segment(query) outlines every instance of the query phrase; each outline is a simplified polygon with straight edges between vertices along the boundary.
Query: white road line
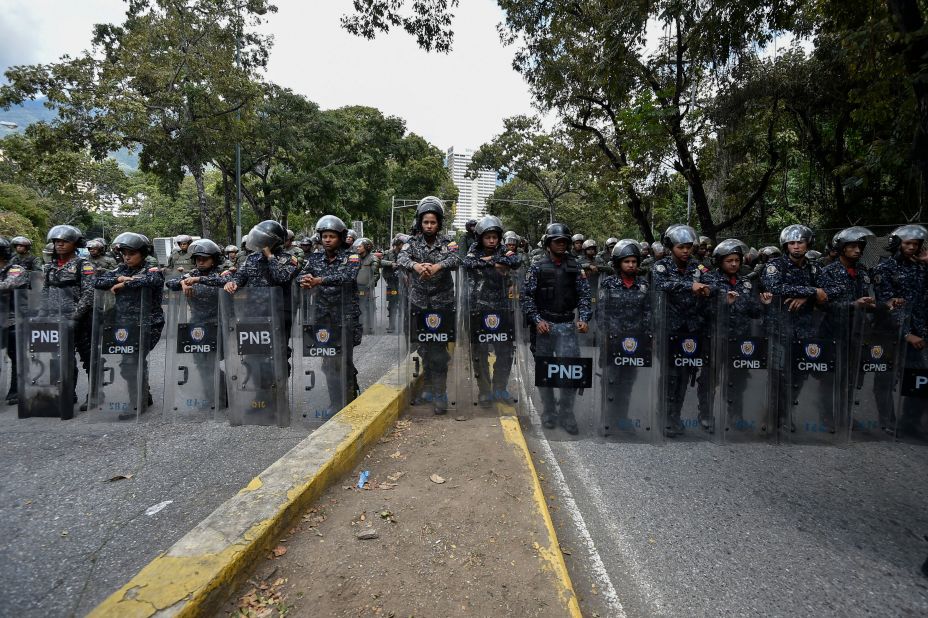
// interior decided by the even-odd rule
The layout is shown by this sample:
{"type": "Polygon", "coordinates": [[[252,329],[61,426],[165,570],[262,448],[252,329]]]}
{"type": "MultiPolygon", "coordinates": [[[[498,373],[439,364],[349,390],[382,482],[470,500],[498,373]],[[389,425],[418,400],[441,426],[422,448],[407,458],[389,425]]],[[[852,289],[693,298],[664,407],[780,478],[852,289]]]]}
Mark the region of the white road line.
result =
{"type": "Polygon", "coordinates": [[[561,508],[567,512],[585,550],[592,569],[592,576],[609,611],[609,617],[625,618],[626,614],[598,551],[585,523],[551,447],[547,440],[538,415],[531,400],[526,391],[525,382],[520,376],[520,393],[523,402],[527,402],[529,410],[529,417],[539,441],[543,459],[549,464],[550,480],[561,497],[562,503],[561,508]]]}

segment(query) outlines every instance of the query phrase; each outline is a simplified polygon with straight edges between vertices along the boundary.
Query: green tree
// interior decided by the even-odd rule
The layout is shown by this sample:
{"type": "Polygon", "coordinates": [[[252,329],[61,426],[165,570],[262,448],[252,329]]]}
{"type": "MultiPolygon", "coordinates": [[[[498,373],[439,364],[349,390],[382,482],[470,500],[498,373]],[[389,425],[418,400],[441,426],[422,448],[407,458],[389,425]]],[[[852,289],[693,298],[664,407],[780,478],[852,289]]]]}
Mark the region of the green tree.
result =
{"type": "Polygon", "coordinates": [[[120,147],[141,147],[140,168],[156,173],[169,187],[178,187],[186,172],[193,176],[197,190],[200,225],[204,234],[211,235],[214,215],[209,208],[204,177],[207,165],[222,152],[230,151],[241,128],[236,116],[260,98],[260,89],[253,78],[266,64],[270,39],[255,30],[263,15],[276,9],[265,0],[252,0],[242,3],[231,0],[131,0],[123,24],[102,24],[95,27],[91,51],[76,58],[63,57],[57,64],[13,67],[5,72],[9,83],[0,89],[0,105],[7,106],[44,94],[60,115],[52,125],[63,142],[74,146],[86,144],[97,159],[120,147]],[[236,61],[237,42],[241,50],[236,61]]]}

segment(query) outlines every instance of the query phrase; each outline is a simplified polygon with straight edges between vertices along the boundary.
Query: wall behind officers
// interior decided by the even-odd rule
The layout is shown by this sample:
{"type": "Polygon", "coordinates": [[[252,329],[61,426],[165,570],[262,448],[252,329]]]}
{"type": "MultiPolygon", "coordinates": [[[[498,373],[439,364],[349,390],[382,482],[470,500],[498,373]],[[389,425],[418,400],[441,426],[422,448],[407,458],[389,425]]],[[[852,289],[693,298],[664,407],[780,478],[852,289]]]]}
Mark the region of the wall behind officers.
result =
{"type": "MultiPolygon", "coordinates": [[[[496,311],[505,315],[502,319],[511,319],[509,298],[510,272],[519,268],[521,262],[516,252],[501,245],[502,225],[497,217],[485,216],[474,227],[475,241],[463,260],[463,267],[469,271],[470,277],[466,278],[468,305],[472,314],[476,312],[496,311]]],[[[478,386],[478,404],[488,406],[494,401],[512,403],[512,397],[507,388],[513,360],[514,340],[471,343],[472,362],[478,386]],[[496,356],[491,379],[489,361],[491,350],[496,356]]]]}
{"type": "MultiPolygon", "coordinates": [[[[547,226],[544,238],[545,254],[530,266],[523,288],[522,303],[523,311],[532,328],[532,348],[535,356],[552,357],[579,357],[578,333],[586,333],[592,314],[592,302],[589,284],[576,257],[568,253],[568,244],[571,240],[570,228],[560,223],[552,223],[547,226]]],[[[543,404],[542,423],[547,428],[553,428],[558,422],[569,434],[577,434],[579,430],[574,412],[575,388],[539,388],[539,394],[543,404]]],[[[584,242],[580,239],[573,242],[579,247],[584,242]]]]}
{"type": "MultiPolygon", "coordinates": [[[[681,413],[689,382],[695,376],[699,422],[702,429],[710,432],[714,430],[714,419],[709,398],[710,390],[710,371],[705,354],[698,351],[706,346],[709,326],[706,317],[709,306],[707,300],[713,290],[703,280],[709,271],[693,254],[699,239],[691,226],[676,224],[666,229],[661,241],[670,254],[655,263],[651,273],[653,289],[665,295],[666,306],[664,318],[667,322],[667,333],[672,340],[681,341],[685,338],[692,338],[698,347],[692,365],[685,366],[672,361],[664,368],[667,372],[666,392],[662,393],[666,403],[666,419],[665,434],[669,437],[675,437],[683,434],[684,430],[681,413]]],[[[663,345],[669,342],[658,342],[663,345]]]]}
{"type": "Polygon", "coordinates": [[[10,386],[5,399],[8,405],[16,405],[18,400],[17,357],[14,318],[14,302],[12,290],[19,288],[26,287],[29,283],[28,269],[17,263],[13,263],[13,251],[10,241],[4,237],[0,237],[0,311],[5,311],[5,315],[0,315],[0,325],[5,331],[0,330],[0,336],[6,337],[7,355],[11,362],[10,369],[11,373],[10,386]]]}
{"type": "MultiPolygon", "coordinates": [[[[160,268],[146,264],[145,258],[149,253],[151,244],[148,238],[141,234],[127,232],[115,237],[112,247],[122,255],[122,263],[115,270],[98,273],[93,286],[99,290],[110,290],[115,296],[115,323],[139,323],[143,329],[147,329],[147,344],[144,348],[143,368],[138,366],[139,357],[134,354],[123,355],[120,364],[120,375],[129,386],[130,401],[138,394],[131,385],[135,385],[140,369],[143,373],[143,384],[148,407],[153,403],[149,388],[147,365],[148,352],[159,342],[165,321],[162,304],[164,281],[160,268]],[[150,290],[150,300],[146,315],[142,314],[142,290],[150,290]]],[[[136,414],[133,410],[119,413],[120,420],[134,418],[136,414]]],[[[143,413],[148,408],[137,401],[131,401],[133,407],[138,407],[143,413]]]]}
{"type": "Polygon", "coordinates": [[[55,304],[62,316],[70,318],[73,329],[72,340],[84,370],[89,375],[91,345],[92,317],[95,268],[89,260],[78,256],[75,251],[86,244],[83,235],[78,228],[68,225],[57,225],[50,229],[46,240],[53,245],[53,253],[50,262],[45,265],[44,272],[45,283],[43,304],[55,304]]]}
{"type": "Polygon", "coordinates": [[[319,289],[317,314],[316,318],[330,325],[341,323],[351,332],[345,339],[348,348],[345,355],[347,383],[342,385],[336,358],[323,357],[322,365],[330,391],[330,403],[341,402],[349,403],[360,393],[357,378],[358,372],[353,362],[353,348],[362,342],[363,330],[360,320],[361,312],[355,288],[360,262],[359,256],[351,252],[347,239],[348,228],[338,216],[326,215],[318,220],[315,228],[320,237],[322,251],[308,254],[299,276],[299,284],[302,289],[319,289]],[[335,393],[334,388],[343,389],[343,393],[335,393]]]}
{"type": "MultiPolygon", "coordinates": [[[[452,273],[460,264],[457,244],[440,235],[444,218],[444,212],[441,200],[433,196],[422,198],[417,206],[414,233],[400,253],[396,263],[410,275],[408,298],[411,311],[415,313],[430,309],[442,310],[450,314],[455,309],[455,291],[452,273]]],[[[418,349],[423,361],[423,389],[419,398],[421,402],[432,402],[435,414],[445,414],[448,408],[447,381],[450,358],[447,342],[429,341],[420,343],[418,349]]]]}

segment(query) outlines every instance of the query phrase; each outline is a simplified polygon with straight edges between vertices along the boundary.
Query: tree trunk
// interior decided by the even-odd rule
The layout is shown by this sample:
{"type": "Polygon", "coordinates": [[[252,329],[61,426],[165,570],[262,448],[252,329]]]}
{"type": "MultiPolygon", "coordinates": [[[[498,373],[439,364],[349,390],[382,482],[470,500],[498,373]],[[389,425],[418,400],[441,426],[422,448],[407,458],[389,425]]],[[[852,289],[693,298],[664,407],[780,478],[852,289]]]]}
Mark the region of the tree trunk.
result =
{"type": "Polygon", "coordinates": [[[204,180],[204,171],[202,165],[195,165],[190,168],[196,184],[198,201],[198,206],[201,224],[201,237],[210,238],[213,236],[212,224],[208,210],[208,206],[204,180]]]}
{"type": "Polygon", "coordinates": [[[905,47],[903,53],[904,64],[909,75],[915,97],[918,120],[913,142],[913,161],[918,171],[921,187],[916,193],[923,205],[928,187],[928,69],[925,65],[925,58],[928,58],[928,35],[925,31],[925,17],[922,15],[918,0],[886,0],[891,14],[894,28],[904,37],[905,47]]]}

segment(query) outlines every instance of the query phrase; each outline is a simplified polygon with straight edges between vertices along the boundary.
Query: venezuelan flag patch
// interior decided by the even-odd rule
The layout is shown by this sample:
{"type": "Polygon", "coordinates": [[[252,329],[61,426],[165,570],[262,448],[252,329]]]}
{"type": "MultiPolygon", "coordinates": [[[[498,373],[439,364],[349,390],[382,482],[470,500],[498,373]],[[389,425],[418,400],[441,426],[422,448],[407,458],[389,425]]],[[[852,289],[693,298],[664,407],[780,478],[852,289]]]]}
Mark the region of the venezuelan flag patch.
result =
{"type": "Polygon", "coordinates": [[[95,274],[95,270],[92,264],[88,262],[84,262],[82,268],[82,274],[87,275],[91,275],[95,274]]]}
{"type": "Polygon", "coordinates": [[[450,251],[457,252],[458,248],[458,243],[454,242],[456,241],[451,241],[448,245],[449,252],[450,251]]]}
{"type": "Polygon", "coordinates": [[[349,256],[349,262],[353,264],[355,264],[360,263],[360,259],[359,255],[355,254],[353,254],[349,256]]]}

